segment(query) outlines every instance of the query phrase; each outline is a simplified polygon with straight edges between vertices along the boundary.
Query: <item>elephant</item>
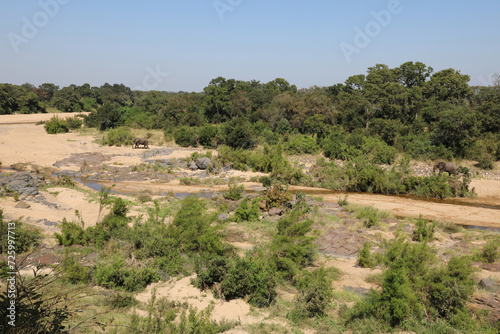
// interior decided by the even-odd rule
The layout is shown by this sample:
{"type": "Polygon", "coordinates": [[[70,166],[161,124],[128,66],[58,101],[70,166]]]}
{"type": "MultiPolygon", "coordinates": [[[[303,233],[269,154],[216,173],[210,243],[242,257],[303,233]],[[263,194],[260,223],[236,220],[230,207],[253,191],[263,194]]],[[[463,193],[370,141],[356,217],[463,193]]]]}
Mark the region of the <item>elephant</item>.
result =
{"type": "Polygon", "coordinates": [[[440,175],[443,171],[448,173],[451,175],[458,175],[458,170],[457,166],[453,163],[452,162],[448,162],[438,161],[439,162],[435,162],[433,166],[433,172],[437,169],[439,169],[439,173],[440,175]]]}
{"type": "Polygon", "coordinates": [[[133,141],[133,148],[137,148],[139,145],[143,145],[144,148],[149,148],[148,143],[148,139],[146,138],[134,138],[133,141]]]}

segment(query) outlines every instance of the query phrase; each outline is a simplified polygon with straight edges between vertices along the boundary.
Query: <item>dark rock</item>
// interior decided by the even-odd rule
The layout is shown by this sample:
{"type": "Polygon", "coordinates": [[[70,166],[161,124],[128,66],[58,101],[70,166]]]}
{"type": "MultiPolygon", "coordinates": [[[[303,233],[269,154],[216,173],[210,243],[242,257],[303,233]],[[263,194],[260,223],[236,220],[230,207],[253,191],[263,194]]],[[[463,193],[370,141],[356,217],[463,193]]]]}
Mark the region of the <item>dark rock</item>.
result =
{"type": "Polygon", "coordinates": [[[187,161],[183,160],[179,160],[181,161],[178,161],[178,165],[177,166],[183,169],[184,169],[188,168],[188,164],[187,161]]]}
{"type": "Polygon", "coordinates": [[[29,204],[23,201],[18,202],[15,206],[15,208],[20,208],[27,209],[31,207],[29,204]]]}
{"type": "Polygon", "coordinates": [[[192,160],[189,164],[189,169],[194,171],[197,170],[198,170],[198,168],[197,164],[193,161],[192,160]]]}
{"type": "Polygon", "coordinates": [[[28,196],[38,195],[38,187],[45,183],[42,177],[34,173],[28,172],[19,172],[9,175],[0,175],[0,187],[5,186],[8,190],[12,192],[17,192],[19,195],[28,196]]]}
{"type": "Polygon", "coordinates": [[[220,220],[226,220],[228,219],[228,215],[225,213],[221,213],[223,214],[220,214],[216,217],[220,220]]]}
{"type": "Polygon", "coordinates": [[[283,209],[279,208],[271,208],[268,213],[270,217],[271,216],[275,216],[280,215],[283,213],[283,209]]]}
{"type": "Polygon", "coordinates": [[[482,279],[479,283],[479,287],[480,287],[485,290],[491,292],[496,292],[498,289],[498,285],[496,281],[491,278],[485,278],[487,279],[482,279]]]}
{"type": "Polygon", "coordinates": [[[210,165],[211,163],[211,159],[207,157],[203,157],[201,158],[197,158],[195,161],[196,164],[199,169],[203,170],[207,169],[210,165]]]}

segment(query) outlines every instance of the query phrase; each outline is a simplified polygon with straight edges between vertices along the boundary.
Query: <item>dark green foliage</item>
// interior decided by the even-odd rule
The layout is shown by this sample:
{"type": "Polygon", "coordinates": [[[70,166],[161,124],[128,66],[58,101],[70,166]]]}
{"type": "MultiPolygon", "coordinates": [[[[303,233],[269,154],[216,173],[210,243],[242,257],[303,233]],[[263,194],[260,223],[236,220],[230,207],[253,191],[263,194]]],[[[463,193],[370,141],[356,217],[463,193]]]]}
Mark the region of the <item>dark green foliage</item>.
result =
{"type": "Polygon", "coordinates": [[[211,288],[215,283],[219,283],[223,280],[227,273],[230,267],[230,263],[228,257],[216,255],[199,259],[196,270],[197,276],[195,280],[194,285],[200,289],[211,288]]]}
{"type": "Polygon", "coordinates": [[[69,117],[65,118],[65,122],[66,122],[68,128],[72,130],[81,128],[83,121],[82,117],[76,116],[72,116],[74,117],[69,117]]]}
{"type": "Polygon", "coordinates": [[[198,136],[195,129],[191,127],[187,126],[183,126],[179,128],[174,132],[174,137],[175,143],[182,147],[187,147],[191,146],[196,147],[198,143],[198,136]]]}
{"type": "Polygon", "coordinates": [[[257,140],[253,132],[253,128],[249,122],[241,118],[237,118],[233,120],[228,122],[224,128],[225,144],[232,148],[237,149],[251,149],[255,147],[257,143],[257,140]]]}
{"type": "Polygon", "coordinates": [[[290,154],[314,154],[320,149],[315,139],[310,136],[306,135],[298,135],[291,138],[284,146],[285,151],[290,154]]]}
{"type": "Polygon", "coordinates": [[[270,244],[271,258],[275,262],[277,270],[281,272],[284,278],[291,280],[300,269],[311,264],[315,257],[316,253],[316,246],[314,243],[315,237],[310,235],[312,228],[312,220],[305,217],[309,208],[303,203],[301,203],[285,216],[278,219],[277,232],[273,237],[270,244]]]}
{"type": "Polygon", "coordinates": [[[56,116],[53,116],[50,120],[45,123],[44,127],[47,133],[50,134],[65,133],[69,131],[69,127],[66,121],[56,116]]]}
{"type": "Polygon", "coordinates": [[[221,283],[220,288],[222,296],[228,300],[239,298],[244,298],[248,296],[248,302],[253,305],[260,307],[270,306],[276,296],[276,282],[274,269],[265,263],[264,259],[250,258],[236,259],[234,263],[230,268],[221,283]]]}
{"type": "Polygon", "coordinates": [[[363,247],[360,251],[359,253],[358,262],[357,262],[360,267],[367,268],[373,268],[375,264],[374,258],[372,257],[371,252],[371,243],[367,241],[367,242],[364,243],[363,247]]]}
{"type": "Polygon", "coordinates": [[[131,132],[128,128],[123,127],[119,127],[119,128],[109,130],[108,134],[103,139],[102,144],[104,145],[113,146],[132,145],[132,141],[134,138],[133,134],[131,132]]]}
{"type": "Polygon", "coordinates": [[[330,135],[321,142],[321,145],[324,151],[324,155],[328,158],[333,159],[339,159],[343,160],[347,157],[346,153],[347,149],[347,145],[345,136],[339,133],[335,133],[330,135]]]}
{"type": "Polygon", "coordinates": [[[432,241],[434,237],[434,231],[437,224],[436,222],[430,223],[427,220],[423,219],[421,213],[418,219],[417,219],[415,223],[417,227],[415,231],[413,233],[413,240],[419,242],[423,242],[432,241]]]}
{"type": "Polygon", "coordinates": [[[219,130],[215,125],[209,124],[207,123],[200,129],[198,142],[205,148],[217,148],[218,144],[221,140],[219,130]]]}
{"type": "Polygon", "coordinates": [[[223,198],[231,200],[236,201],[242,198],[245,190],[245,187],[242,185],[229,184],[229,189],[223,193],[223,198]]]}
{"type": "Polygon", "coordinates": [[[288,316],[293,320],[297,320],[325,315],[326,310],[330,306],[333,295],[333,290],[331,286],[332,281],[327,272],[323,267],[311,272],[304,271],[302,275],[298,280],[297,285],[298,292],[295,298],[295,309],[292,310],[288,316]]]}
{"type": "Polygon", "coordinates": [[[101,131],[111,128],[115,128],[123,124],[122,114],[119,110],[119,106],[115,103],[107,102],[103,106],[99,107],[96,111],[92,111],[85,119],[85,124],[88,126],[97,128],[101,131]]]}
{"type": "Polygon", "coordinates": [[[83,223],[69,222],[64,218],[61,224],[61,233],[54,233],[54,236],[57,240],[59,244],[64,246],[79,245],[83,246],[87,245],[89,241],[89,237],[83,227],[83,223]]]}
{"type": "Polygon", "coordinates": [[[62,266],[64,279],[73,284],[81,282],[85,282],[84,283],[89,281],[89,268],[84,266],[77,260],[75,256],[70,254],[67,248],[65,248],[63,261],[62,262],[62,266]]]}
{"type": "Polygon", "coordinates": [[[494,159],[492,155],[486,154],[484,154],[477,158],[478,162],[477,167],[482,168],[480,169],[490,170],[494,169],[494,159]]]}
{"type": "Polygon", "coordinates": [[[259,199],[255,199],[250,202],[249,198],[247,197],[240,202],[235,212],[235,218],[237,222],[248,221],[252,221],[258,219],[259,215],[259,199]]]}
{"type": "Polygon", "coordinates": [[[68,320],[78,312],[73,303],[77,297],[75,293],[62,291],[58,292],[54,295],[47,295],[44,291],[46,287],[54,284],[58,278],[56,275],[46,275],[38,273],[34,278],[28,278],[22,275],[18,275],[16,279],[15,314],[15,328],[8,323],[10,320],[8,316],[12,299],[5,290],[0,296],[0,332],[8,334],[20,333],[27,334],[50,333],[69,333],[68,328],[68,320]]]}
{"type": "Polygon", "coordinates": [[[438,265],[434,255],[435,251],[425,243],[410,244],[402,238],[398,238],[386,245],[386,250],[382,260],[387,267],[384,273],[384,278],[381,292],[372,290],[364,300],[356,304],[350,313],[350,321],[361,318],[374,318],[381,319],[391,326],[408,326],[408,320],[425,323],[432,323],[443,318],[452,324],[459,318],[465,321],[472,322],[471,316],[467,312],[466,304],[474,291],[473,269],[470,257],[454,257],[445,265],[438,265]]]}
{"type": "Polygon", "coordinates": [[[138,304],[140,303],[132,296],[125,293],[115,293],[109,298],[108,298],[106,302],[113,308],[117,309],[118,308],[129,308],[138,304]]]}
{"type": "Polygon", "coordinates": [[[216,218],[206,213],[204,203],[196,197],[188,196],[182,203],[181,207],[174,219],[172,225],[171,233],[173,238],[179,240],[182,250],[186,252],[202,253],[217,254],[222,255],[228,247],[221,240],[218,227],[211,224],[216,218]]]}
{"type": "Polygon", "coordinates": [[[124,258],[119,255],[117,255],[106,259],[102,260],[97,264],[93,273],[93,276],[97,284],[110,288],[116,288],[123,289],[130,292],[139,291],[146,287],[149,284],[158,280],[158,276],[155,270],[150,268],[143,268],[141,269],[132,267],[126,264],[124,258]]]}
{"type": "Polygon", "coordinates": [[[338,167],[333,163],[329,163],[319,158],[315,165],[310,170],[311,181],[308,184],[334,190],[347,191],[369,192],[387,194],[409,194],[422,197],[433,197],[437,198],[458,197],[469,197],[475,195],[469,190],[470,178],[468,177],[458,178],[453,176],[449,176],[444,174],[440,175],[424,176],[420,177],[416,176],[412,176],[408,166],[409,160],[403,160],[389,171],[385,171],[377,165],[373,165],[366,157],[360,156],[349,161],[342,167],[338,167]]]}
{"type": "Polygon", "coordinates": [[[0,208],[0,254],[7,254],[12,255],[14,250],[16,255],[17,254],[25,253],[37,247],[40,243],[42,236],[38,230],[24,227],[20,221],[5,221],[3,217],[3,210],[0,208]]]}
{"type": "Polygon", "coordinates": [[[495,261],[500,259],[500,238],[495,238],[490,240],[489,240],[485,246],[483,248],[478,257],[479,260],[486,263],[494,263],[495,261]]]}

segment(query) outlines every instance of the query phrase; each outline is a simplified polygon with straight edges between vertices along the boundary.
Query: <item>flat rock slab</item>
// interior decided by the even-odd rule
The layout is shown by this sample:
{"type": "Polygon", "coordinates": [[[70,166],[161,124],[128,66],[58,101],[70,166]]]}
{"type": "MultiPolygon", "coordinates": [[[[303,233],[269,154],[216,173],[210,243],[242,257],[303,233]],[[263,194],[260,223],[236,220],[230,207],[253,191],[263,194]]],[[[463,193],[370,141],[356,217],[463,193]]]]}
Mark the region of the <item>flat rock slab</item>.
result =
{"type": "Polygon", "coordinates": [[[364,243],[367,239],[362,235],[356,232],[351,231],[344,227],[340,227],[324,231],[323,235],[318,238],[316,242],[320,251],[326,254],[345,256],[355,256],[362,247],[364,243]]]}

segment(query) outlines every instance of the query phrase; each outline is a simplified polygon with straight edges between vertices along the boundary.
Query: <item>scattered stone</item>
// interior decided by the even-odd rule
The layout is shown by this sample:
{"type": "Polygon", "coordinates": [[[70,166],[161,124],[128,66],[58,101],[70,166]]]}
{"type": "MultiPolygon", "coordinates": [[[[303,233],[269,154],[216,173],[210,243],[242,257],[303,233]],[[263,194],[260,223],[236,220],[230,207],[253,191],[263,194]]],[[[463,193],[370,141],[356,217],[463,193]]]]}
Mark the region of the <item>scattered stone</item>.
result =
{"type": "Polygon", "coordinates": [[[196,164],[199,169],[204,170],[205,170],[209,167],[211,163],[211,159],[207,157],[203,157],[201,158],[197,158],[195,161],[196,164]]]}
{"type": "Polygon", "coordinates": [[[197,164],[193,161],[192,160],[189,164],[189,169],[193,171],[198,170],[198,168],[197,164]]]}
{"type": "Polygon", "coordinates": [[[496,292],[498,289],[498,285],[496,281],[491,278],[485,278],[487,279],[482,279],[479,283],[479,287],[480,287],[485,290],[491,292],[496,292]]]}
{"type": "Polygon", "coordinates": [[[220,213],[217,217],[218,219],[223,221],[228,219],[228,215],[226,213],[222,213],[221,215],[220,213]]]}
{"type": "Polygon", "coordinates": [[[270,217],[271,216],[275,216],[280,215],[283,213],[283,209],[279,208],[271,208],[268,213],[270,217]]]}
{"type": "Polygon", "coordinates": [[[18,202],[15,206],[15,208],[29,209],[31,206],[27,203],[23,201],[18,202]]]}
{"type": "Polygon", "coordinates": [[[0,187],[5,186],[9,191],[18,193],[18,195],[29,196],[33,196],[38,194],[38,187],[42,186],[45,183],[43,178],[35,173],[29,172],[18,172],[10,175],[6,175],[0,174],[0,187]]]}

